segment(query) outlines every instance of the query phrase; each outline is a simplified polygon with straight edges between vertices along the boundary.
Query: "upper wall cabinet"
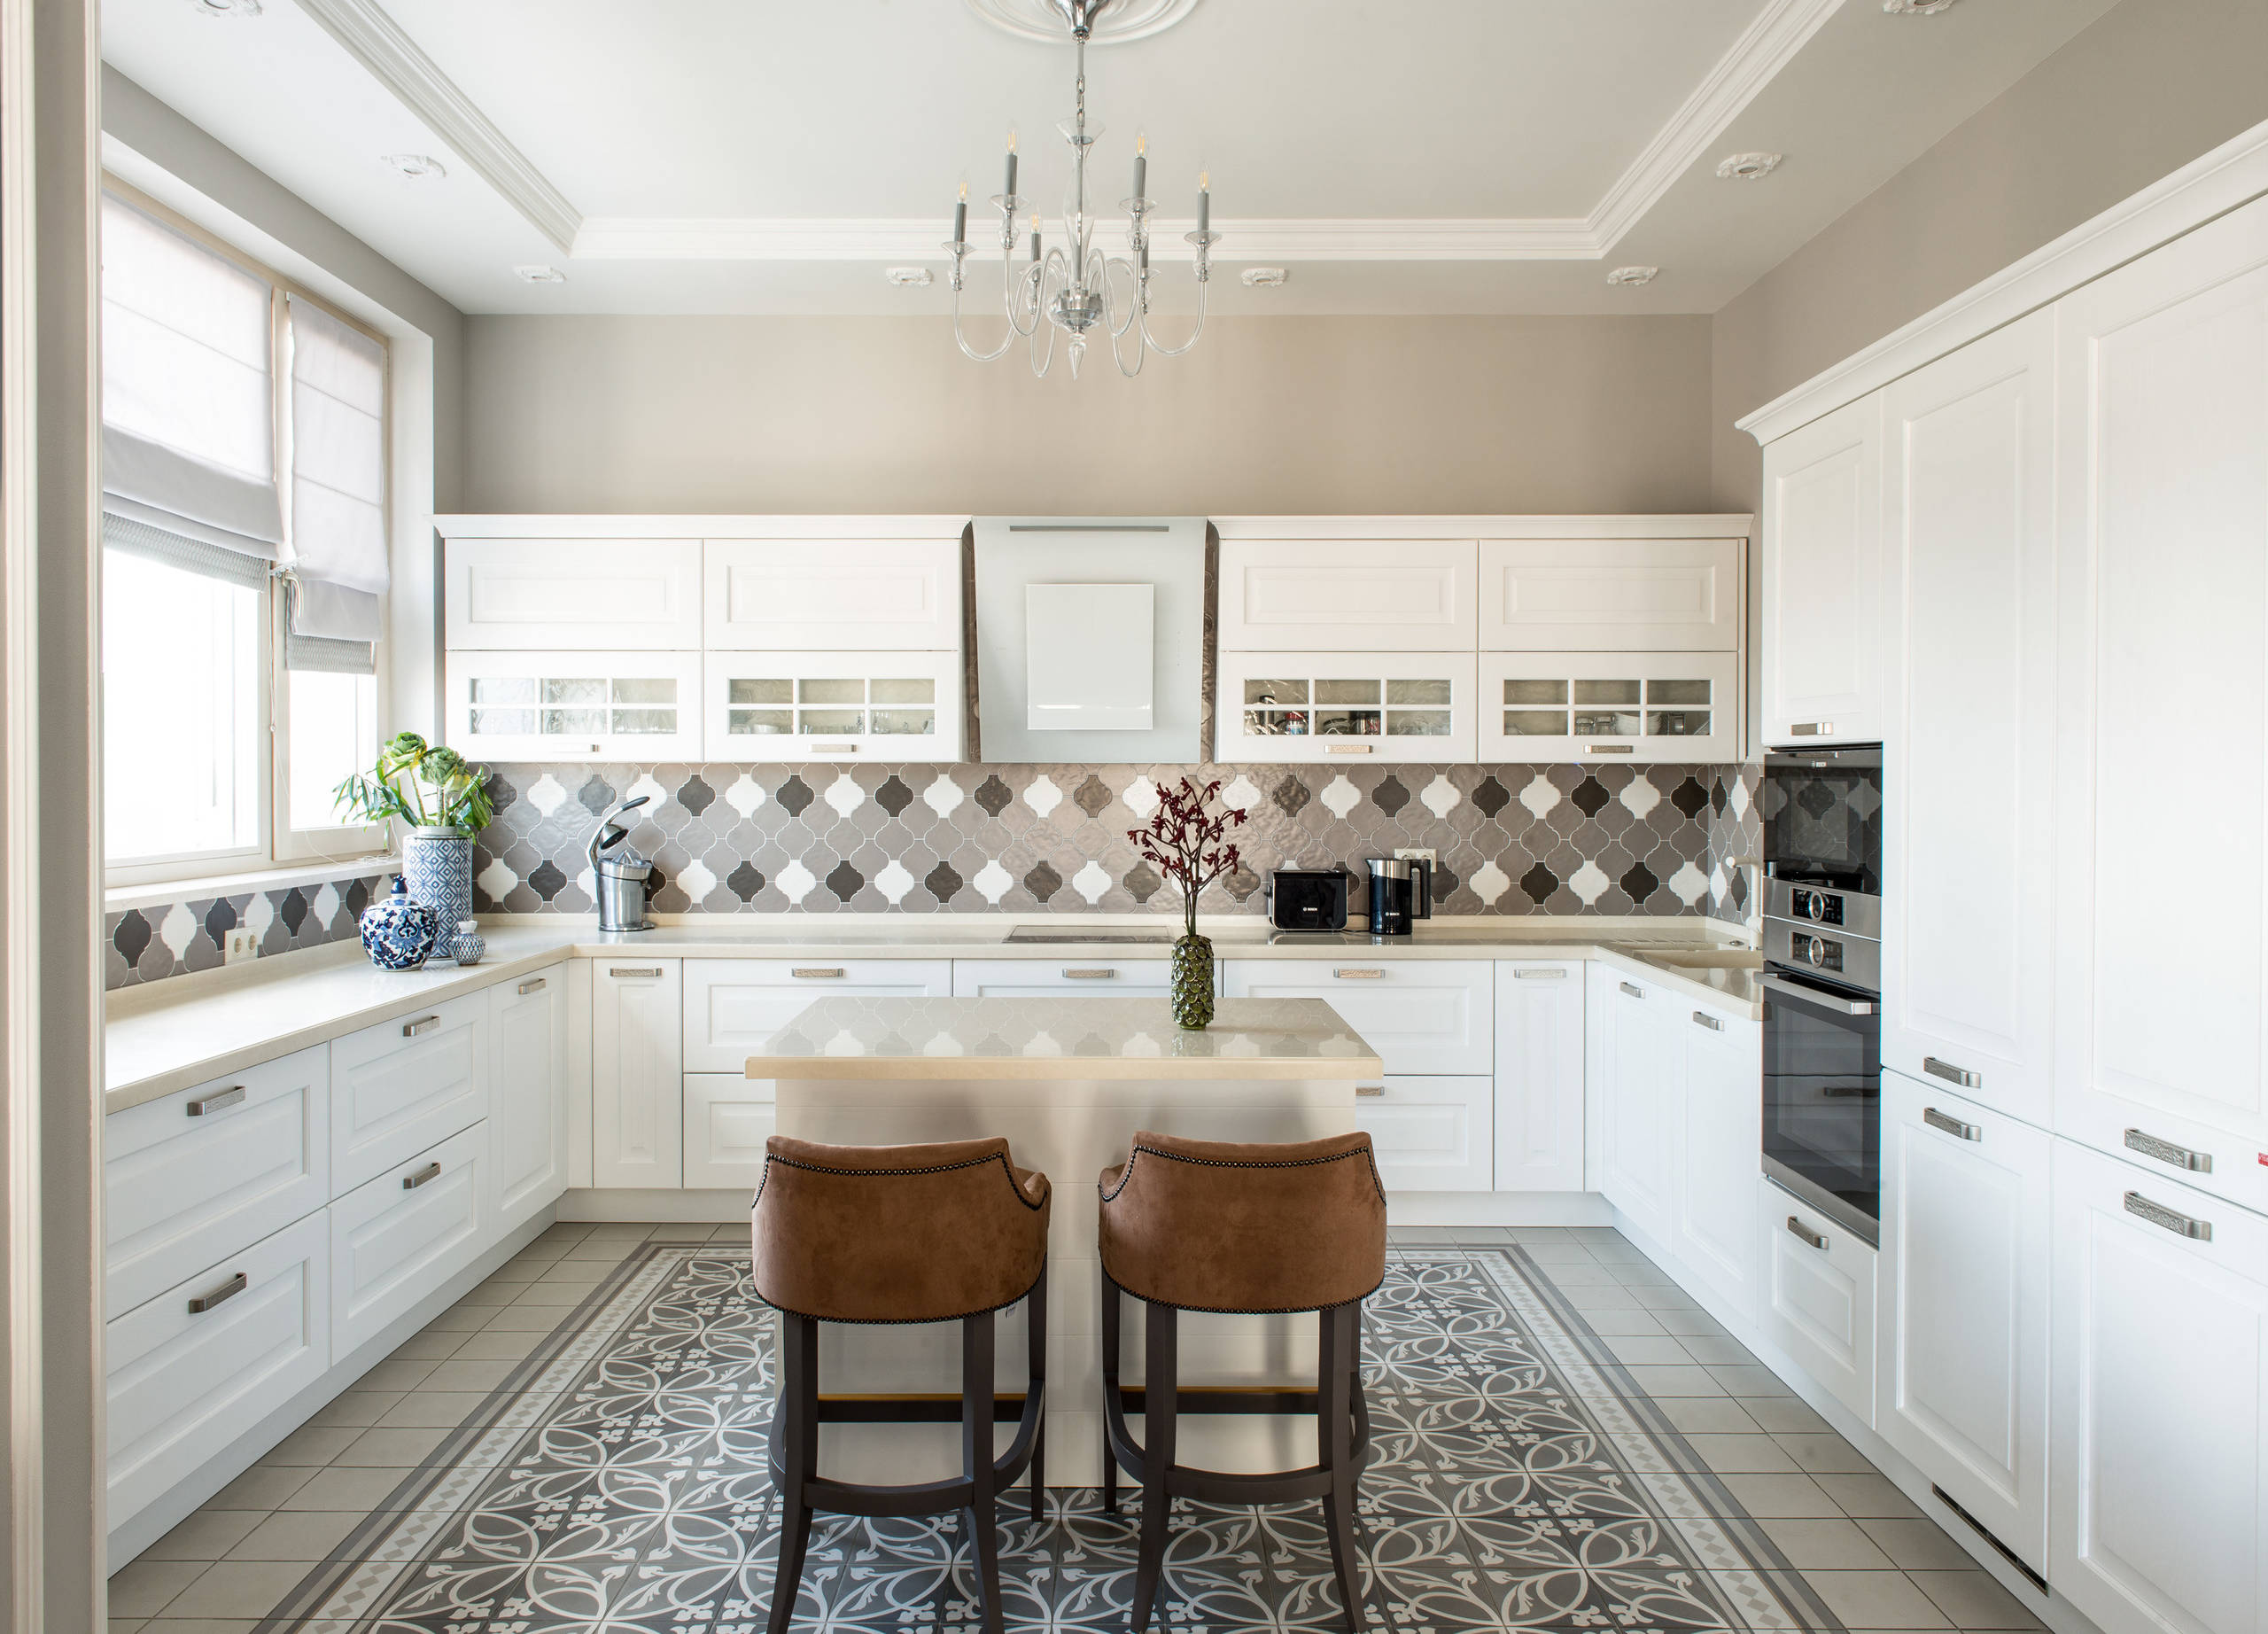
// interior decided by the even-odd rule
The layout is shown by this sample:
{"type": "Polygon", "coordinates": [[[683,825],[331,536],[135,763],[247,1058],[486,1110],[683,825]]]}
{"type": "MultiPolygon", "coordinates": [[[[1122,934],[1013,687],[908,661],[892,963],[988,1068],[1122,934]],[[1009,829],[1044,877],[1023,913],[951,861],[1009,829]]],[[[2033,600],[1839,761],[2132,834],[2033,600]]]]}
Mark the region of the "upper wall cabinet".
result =
{"type": "Polygon", "coordinates": [[[1766,743],[1875,742],[1882,737],[1882,636],[1878,626],[1884,424],[1880,394],[1834,412],[1775,441],[1764,450],[1765,513],[1762,574],[1762,722],[1766,743]]]}
{"type": "Polygon", "coordinates": [[[702,644],[702,543],[698,539],[627,538],[449,538],[446,549],[445,645],[451,650],[528,650],[600,649],[645,651],[696,651],[702,644]]]}
{"type": "Polygon", "coordinates": [[[961,646],[962,609],[959,529],[950,537],[929,539],[710,539],[704,549],[703,642],[710,651],[959,651],[961,646]]]}
{"type": "Polygon", "coordinates": [[[1216,759],[1227,764],[1321,762],[1343,757],[1420,763],[1468,762],[1475,759],[1474,660],[1471,656],[1421,653],[1237,653],[1224,650],[1219,654],[1216,759]]]}
{"type": "Polygon", "coordinates": [[[1471,540],[1244,539],[1223,536],[1219,566],[1218,647],[1223,652],[1319,650],[1423,652],[1470,651],[1474,648],[1476,546],[1471,540]]]}
{"type": "Polygon", "coordinates": [[[928,763],[958,761],[962,755],[962,660],[959,652],[750,653],[711,651],[704,658],[704,727],[707,758],[723,761],[866,759],[928,763]]]}
{"type": "Polygon", "coordinates": [[[492,761],[693,760],[700,759],[702,737],[698,695],[702,660],[699,652],[541,651],[451,651],[446,659],[447,741],[470,758],[492,761]]]}
{"type": "Polygon", "coordinates": [[[1730,652],[1585,653],[1487,653],[1480,660],[1479,756],[1485,763],[1615,758],[1645,762],[1713,763],[1735,759],[1738,742],[1737,656],[1730,652]]]}
{"type": "Polygon", "coordinates": [[[1480,649],[1484,651],[1734,651],[1740,646],[1744,541],[1736,538],[1674,539],[1484,540],[1480,543],[1480,649]]]}

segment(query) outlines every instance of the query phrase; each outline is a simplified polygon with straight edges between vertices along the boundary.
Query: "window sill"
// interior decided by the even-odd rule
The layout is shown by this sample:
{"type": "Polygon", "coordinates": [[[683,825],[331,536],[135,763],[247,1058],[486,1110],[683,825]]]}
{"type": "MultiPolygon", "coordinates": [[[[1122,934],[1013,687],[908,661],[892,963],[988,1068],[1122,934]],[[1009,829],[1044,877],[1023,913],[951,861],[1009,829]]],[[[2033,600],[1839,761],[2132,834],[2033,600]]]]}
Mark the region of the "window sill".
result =
{"type": "Polygon", "coordinates": [[[364,857],[333,860],[312,860],[286,866],[160,882],[147,882],[107,888],[103,906],[106,914],[193,899],[225,897],[400,871],[402,863],[399,854],[374,853],[364,857]]]}

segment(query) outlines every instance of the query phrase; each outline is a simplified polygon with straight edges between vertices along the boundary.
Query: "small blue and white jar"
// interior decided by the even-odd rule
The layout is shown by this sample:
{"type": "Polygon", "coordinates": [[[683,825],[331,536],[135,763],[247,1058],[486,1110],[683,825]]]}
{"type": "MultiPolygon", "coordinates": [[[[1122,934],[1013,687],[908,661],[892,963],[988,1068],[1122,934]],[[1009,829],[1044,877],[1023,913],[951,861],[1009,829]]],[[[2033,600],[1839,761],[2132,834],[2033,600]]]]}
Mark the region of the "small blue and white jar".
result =
{"type": "Polygon", "coordinates": [[[485,951],[485,940],[478,933],[477,920],[468,918],[458,922],[454,934],[448,940],[446,952],[461,968],[477,965],[485,951]]]}
{"type": "Polygon", "coordinates": [[[439,936],[439,922],[431,908],[409,897],[402,876],[395,875],[391,894],[369,906],[359,919],[360,939],[373,964],[381,969],[398,972],[421,969],[433,951],[439,936]]]}

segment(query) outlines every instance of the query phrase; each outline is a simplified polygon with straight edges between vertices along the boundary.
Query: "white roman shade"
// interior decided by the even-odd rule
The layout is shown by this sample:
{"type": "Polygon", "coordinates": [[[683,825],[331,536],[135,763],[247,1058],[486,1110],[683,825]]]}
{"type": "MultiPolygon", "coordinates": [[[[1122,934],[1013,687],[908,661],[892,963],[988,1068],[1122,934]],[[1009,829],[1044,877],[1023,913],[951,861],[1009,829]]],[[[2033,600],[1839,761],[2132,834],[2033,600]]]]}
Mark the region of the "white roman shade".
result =
{"type": "Polygon", "coordinates": [[[291,567],[294,582],[290,632],[294,637],[369,643],[380,634],[382,601],[390,581],[385,527],[384,347],[307,300],[290,297],[291,349],[291,567]]]}
{"type": "Polygon", "coordinates": [[[212,547],[265,560],[280,556],[284,533],[275,463],[271,291],[268,282],[111,197],[102,207],[103,477],[105,511],[212,547]]]}

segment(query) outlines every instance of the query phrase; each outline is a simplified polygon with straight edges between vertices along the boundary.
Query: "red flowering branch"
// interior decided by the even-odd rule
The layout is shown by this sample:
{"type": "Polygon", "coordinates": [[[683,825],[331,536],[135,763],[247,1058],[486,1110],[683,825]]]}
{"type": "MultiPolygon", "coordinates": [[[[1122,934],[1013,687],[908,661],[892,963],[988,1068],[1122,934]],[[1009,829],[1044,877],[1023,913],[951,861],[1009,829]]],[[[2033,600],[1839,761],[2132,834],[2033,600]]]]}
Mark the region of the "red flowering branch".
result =
{"type": "Polygon", "coordinates": [[[1159,788],[1159,804],[1147,827],[1128,831],[1140,855],[1184,892],[1186,933],[1196,935],[1197,903],[1202,890],[1237,869],[1241,858],[1238,846],[1223,838],[1231,828],[1246,824],[1246,811],[1224,807],[1214,814],[1207,810],[1223,785],[1217,779],[1200,788],[1184,774],[1177,789],[1159,788]]]}

